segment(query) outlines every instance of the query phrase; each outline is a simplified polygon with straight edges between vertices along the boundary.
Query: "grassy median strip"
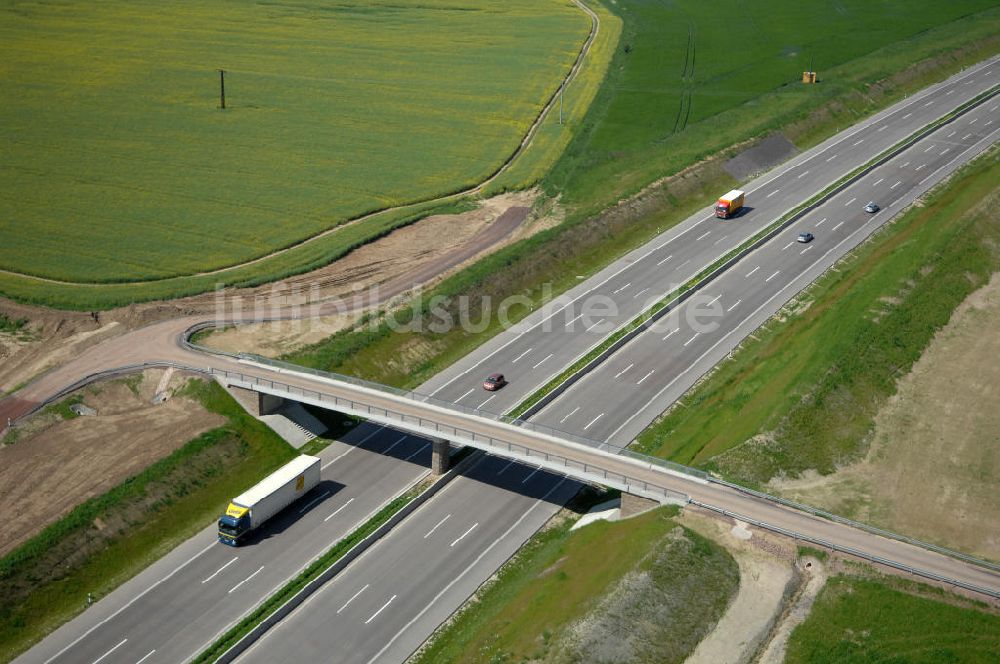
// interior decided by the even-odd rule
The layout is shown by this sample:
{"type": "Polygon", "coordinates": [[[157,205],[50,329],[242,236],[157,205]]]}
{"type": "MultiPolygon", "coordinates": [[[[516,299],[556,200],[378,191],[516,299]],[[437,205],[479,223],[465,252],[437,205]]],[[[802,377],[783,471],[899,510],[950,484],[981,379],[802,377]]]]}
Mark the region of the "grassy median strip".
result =
{"type": "Polygon", "coordinates": [[[682,286],[670,292],[651,307],[617,330],[537,391],[530,396],[511,412],[511,416],[517,417],[523,414],[562,384],[571,379],[611,348],[624,337],[657,318],[659,314],[680,298],[699,288],[714,276],[722,267],[748,249],[765,240],[812,207],[820,203],[859,176],[891,156],[907,148],[928,133],[952,120],[963,112],[995,94],[995,89],[991,89],[957,108],[952,112],[911,135],[851,172],[783,215],[778,219],[709,265],[682,286]]]}
{"type": "Polygon", "coordinates": [[[412,501],[425,489],[419,485],[393,500],[362,525],[339,541],[329,550],[310,564],[300,573],[241,620],[194,660],[195,664],[207,664],[214,661],[237,643],[282,606],[332,566],[353,548],[369,536],[412,501]]]}
{"type": "Polygon", "coordinates": [[[621,522],[600,521],[572,531],[573,514],[557,516],[552,525],[535,534],[499,572],[431,640],[415,658],[417,664],[537,661],[541,662],[594,661],[596,652],[617,654],[599,661],[657,662],[682,662],[721,616],[740,583],[735,562],[722,547],[678,525],[673,519],[678,508],[666,506],[621,522]]]}
{"type": "Polygon", "coordinates": [[[947,323],[956,306],[1000,267],[1000,230],[995,223],[995,209],[1000,203],[1000,150],[995,148],[966,167],[866,243],[787,306],[778,317],[745,342],[732,360],[723,363],[666,415],[638,437],[638,450],[664,458],[704,466],[748,486],[760,486],[779,474],[795,475],[810,468],[826,474],[863,452],[873,418],[880,404],[895,391],[897,377],[906,374],[939,328],[947,323]]]}
{"type": "Polygon", "coordinates": [[[0,560],[0,660],[8,661],[84,609],[88,592],[97,600],[200,530],[222,512],[228,500],[297,453],[261,423],[245,413],[217,384],[193,381],[185,390],[207,408],[228,418],[228,424],[206,432],[103,495],[88,500],[0,560]]]}

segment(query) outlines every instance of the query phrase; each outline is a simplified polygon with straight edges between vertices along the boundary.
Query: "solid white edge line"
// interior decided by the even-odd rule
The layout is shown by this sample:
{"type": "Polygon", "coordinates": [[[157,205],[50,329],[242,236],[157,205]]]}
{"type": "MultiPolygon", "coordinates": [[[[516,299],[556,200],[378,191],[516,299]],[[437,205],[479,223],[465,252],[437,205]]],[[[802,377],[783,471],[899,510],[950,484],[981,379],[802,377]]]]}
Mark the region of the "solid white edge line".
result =
{"type": "Polygon", "coordinates": [[[662,394],[673,386],[678,380],[689,372],[705,357],[732,335],[737,332],[744,323],[752,318],[795,283],[795,281],[856,235],[866,229],[866,225],[856,230],[813,262],[790,280],[780,289],[741,321],[731,330],[720,338],[717,342],[691,363],[682,371],[676,375],[674,379],[660,390],[645,404],[634,412],[628,419],[605,439],[609,441],[627,425],[657,400],[662,394]]]}
{"type": "MultiPolygon", "coordinates": [[[[428,395],[432,397],[455,381],[479,367],[498,353],[570,306],[576,303],[626,270],[640,263],[651,254],[664,246],[689,232],[701,224],[715,218],[712,214],[699,220],[656,247],[643,254],[630,263],[625,265],[602,281],[570,300],[542,319],[447,381],[428,395]]],[[[886,109],[877,113],[848,134],[819,151],[804,158],[801,162],[789,163],[787,167],[776,174],[770,179],[748,192],[752,194],[758,192],[772,182],[786,175],[851,138],[859,132],[868,129],[902,111],[930,95],[938,93],[948,85],[956,85],[968,76],[981,71],[992,63],[971,70],[963,76],[960,76],[950,83],[946,80],[923,89],[911,98],[910,103],[894,110],[886,109]]],[[[827,162],[839,156],[835,154],[827,162]]]]}
{"type": "Polygon", "coordinates": [[[214,541],[200,551],[181,564],[168,574],[156,582],[106,618],[90,628],[84,633],[44,662],[44,664],[48,664],[62,655],[92,633],[94,631],[114,618],[149,592],[173,576],[179,571],[211,548],[215,546],[218,542],[214,541]]]}

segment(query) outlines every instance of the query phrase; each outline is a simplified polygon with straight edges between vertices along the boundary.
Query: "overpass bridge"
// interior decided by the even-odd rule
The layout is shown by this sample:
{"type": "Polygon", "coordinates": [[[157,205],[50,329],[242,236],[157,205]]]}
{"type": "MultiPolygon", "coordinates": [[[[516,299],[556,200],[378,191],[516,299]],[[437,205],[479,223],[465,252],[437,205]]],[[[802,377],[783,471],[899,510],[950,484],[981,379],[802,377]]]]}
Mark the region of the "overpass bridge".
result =
{"type": "Polygon", "coordinates": [[[626,494],[661,503],[692,504],[801,540],[995,599],[1000,599],[1000,565],[882,530],[720,480],[700,471],[646,456],[605,443],[577,438],[551,429],[435,399],[427,395],[390,388],[364,381],[246,355],[227,358],[211,355],[212,364],[200,369],[228,387],[254,394],[260,414],[280,406],[280,400],[296,401],[347,414],[430,439],[434,448],[434,471],[444,472],[450,444],[468,446],[586,482],[619,489],[626,494]]]}

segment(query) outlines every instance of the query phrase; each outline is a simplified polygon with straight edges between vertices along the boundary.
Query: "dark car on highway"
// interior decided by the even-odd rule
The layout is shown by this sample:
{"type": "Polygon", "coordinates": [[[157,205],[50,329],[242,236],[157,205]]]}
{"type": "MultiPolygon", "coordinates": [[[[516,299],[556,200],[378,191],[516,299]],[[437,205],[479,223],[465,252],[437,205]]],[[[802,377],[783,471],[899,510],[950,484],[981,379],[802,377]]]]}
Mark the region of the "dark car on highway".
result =
{"type": "Polygon", "coordinates": [[[501,388],[507,384],[504,375],[499,373],[495,373],[488,376],[485,380],[483,384],[484,389],[488,391],[495,391],[501,388]]]}
{"type": "Polygon", "coordinates": [[[811,242],[814,238],[813,234],[808,232],[804,232],[799,234],[797,238],[797,242],[804,243],[811,242]]]}
{"type": "Polygon", "coordinates": [[[879,211],[880,209],[879,205],[873,201],[870,201],[864,208],[865,212],[873,214],[879,211]]]}

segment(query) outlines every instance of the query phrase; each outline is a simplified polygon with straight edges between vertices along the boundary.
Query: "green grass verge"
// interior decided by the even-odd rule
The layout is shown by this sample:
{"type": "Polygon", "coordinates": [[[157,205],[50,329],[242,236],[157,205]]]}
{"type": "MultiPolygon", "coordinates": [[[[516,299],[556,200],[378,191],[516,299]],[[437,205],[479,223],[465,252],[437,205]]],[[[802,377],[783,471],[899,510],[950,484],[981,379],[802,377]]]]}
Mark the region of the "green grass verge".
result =
{"type": "Polygon", "coordinates": [[[723,613],[738,585],[738,568],[727,552],[716,544],[675,524],[676,507],[657,509],[619,523],[597,522],[570,533],[573,520],[565,520],[536,534],[456,616],[434,636],[428,647],[417,656],[416,663],[425,664],[444,662],[541,662],[594,661],[594,652],[616,653],[606,661],[654,662],[658,664],[683,661],[723,613]]]}
{"type": "Polygon", "coordinates": [[[828,559],[829,555],[827,551],[822,550],[807,546],[798,546],[797,551],[799,557],[803,557],[810,556],[824,562],[828,559]]]}
{"type": "MultiPolygon", "coordinates": [[[[524,304],[510,313],[513,322],[578,282],[578,276],[588,277],[618,257],[686,218],[733,182],[715,160],[668,181],[665,188],[643,199],[639,211],[593,215],[571,212],[565,223],[494,253],[448,279],[428,293],[425,300],[445,298],[447,315],[458,321],[457,299],[464,296],[471,304],[470,321],[486,321],[478,331],[466,331],[457,326],[444,334],[427,330],[396,332],[388,325],[365,323],[341,332],[324,341],[287,355],[285,359],[312,367],[363,377],[380,383],[404,387],[416,387],[503,329],[498,320],[479,307],[487,298],[494,303],[514,294],[522,296],[524,304]]],[[[1000,46],[1000,10],[991,10],[935,29],[854,60],[836,73],[843,85],[828,85],[803,113],[777,114],[794,134],[811,143],[927,84],[995,52],[1000,46]]],[[[656,22],[637,25],[637,15],[625,11],[623,35],[617,56],[584,124],[592,129],[608,121],[601,109],[630,76],[630,68],[640,66],[622,54],[632,30],[649,31],[651,41],[659,28],[656,22]]],[[[739,134],[723,133],[732,144],[746,139],[758,129],[741,128],[739,134]]],[[[756,101],[739,112],[760,114],[763,101],[756,101]]],[[[567,160],[577,142],[586,140],[583,129],[565,153],[567,160]]],[[[616,178],[608,176],[599,189],[611,191],[616,178]]],[[[585,169],[585,159],[573,169],[585,169]]],[[[588,207],[573,204],[585,212],[588,207]]]]}
{"type": "Polygon", "coordinates": [[[759,486],[780,473],[796,474],[810,468],[826,473],[863,453],[877,408],[894,392],[897,377],[906,373],[961,301],[1000,268],[1000,230],[992,213],[1000,203],[1000,150],[993,150],[957,173],[949,184],[942,186],[852,254],[839,268],[826,274],[781,314],[781,321],[772,321],[684,399],[684,407],[676,407],[637,438],[637,451],[718,471],[735,481],[759,486]]]}
{"type": "Polygon", "coordinates": [[[0,660],[8,661],[84,609],[87,593],[99,599],[213,521],[223,511],[229,499],[260,479],[262,475],[298,454],[260,422],[245,413],[217,384],[192,380],[185,389],[186,394],[229,420],[224,426],[206,432],[103,495],[88,500],[0,560],[0,660]]]}
{"type": "Polygon", "coordinates": [[[997,613],[977,610],[970,603],[951,596],[951,602],[937,601],[933,597],[943,595],[941,591],[914,584],[904,584],[892,579],[876,580],[839,575],[829,579],[817,598],[807,619],[793,631],[789,640],[785,661],[789,664],[817,664],[849,662],[906,662],[910,664],[986,664],[1000,661],[1000,617],[997,613]],[[911,594],[915,588],[925,596],[911,594]]]}
{"type": "Polygon", "coordinates": [[[419,495],[423,488],[418,487],[393,500],[357,529],[339,541],[329,550],[306,567],[301,573],[272,595],[228,631],[194,660],[194,664],[207,664],[214,661],[292,597],[333,565],[355,546],[375,531],[419,495]]]}
{"type": "Polygon", "coordinates": [[[100,4],[71,0],[67,3],[3,7],[0,80],[9,97],[0,110],[0,141],[5,145],[0,210],[5,223],[0,266],[11,271],[76,282],[132,281],[186,275],[249,261],[367,212],[441,196],[470,187],[495,172],[516,147],[573,62],[590,28],[590,18],[563,0],[403,0],[389,4],[346,0],[334,6],[314,0],[257,4],[109,0],[100,4]],[[218,110],[219,66],[227,70],[227,110],[218,110]]]}

